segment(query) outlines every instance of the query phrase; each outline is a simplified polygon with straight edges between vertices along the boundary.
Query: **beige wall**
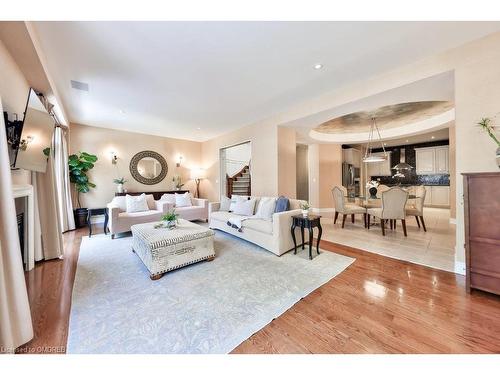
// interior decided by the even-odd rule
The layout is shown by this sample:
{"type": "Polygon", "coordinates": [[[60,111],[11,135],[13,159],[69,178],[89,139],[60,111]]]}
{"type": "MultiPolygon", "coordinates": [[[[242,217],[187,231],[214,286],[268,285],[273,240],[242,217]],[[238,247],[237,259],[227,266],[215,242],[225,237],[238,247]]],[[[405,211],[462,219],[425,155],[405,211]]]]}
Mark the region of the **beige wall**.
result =
{"type": "Polygon", "coordinates": [[[219,149],[247,141],[251,142],[252,155],[251,184],[252,195],[261,196],[276,196],[278,189],[277,126],[264,123],[247,126],[205,142],[203,142],[202,147],[201,159],[206,170],[207,174],[207,178],[201,182],[200,187],[201,195],[213,201],[219,201],[220,197],[220,184],[225,182],[223,178],[221,182],[219,159],[219,149]]]}
{"type": "Polygon", "coordinates": [[[292,128],[278,127],[278,140],[277,138],[278,146],[278,195],[283,195],[290,198],[296,198],[296,131],[292,128]]]}
{"type": "Polygon", "coordinates": [[[334,186],[341,185],[342,157],[342,150],[341,145],[333,144],[314,144],[309,146],[309,187],[310,205],[314,208],[325,209],[329,209],[333,208],[333,203],[331,190],[334,186]]]}
{"type": "Polygon", "coordinates": [[[113,198],[116,187],[112,180],[118,177],[125,177],[128,181],[124,187],[130,191],[159,191],[172,189],[172,177],[176,174],[181,175],[186,183],[184,187],[194,192],[195,184],[190,178],[190,169],[201,167],[201,143],[183,140],[141,134],[75,124],[70,125],[70,153],[76,153],[82,151],[97,155],[99,159],[94,168],[89,173],[90,180],[98,186],[87,193],[81,195],[82,207],[104,207],[113,198]],[[129,164],[132,157],[139,151],[151,150],[158,152],[166,159],[168,166],[168,173],[166,177],[161,183],[154,185],[144,185],[134,180],[129,171],[129,164]],[[111,164],[110,150],[117,152],[118,160],[116,165],[111,164]],[[181,167],[176,168],[176,157],[180,154],[184,157],[181,167]]]}
{"type": "Polygon", "coordinates": [[[456,141],[455,132],[456,130],[454,122],[449,128],[449,163],[450,185],[450,218],[455,220],[456,216],[456,141]]]}
{"type": "MultiPolygon", "coordinates": [[[[29,85],[20,69],[12,57],[7,50],[4,44],[0,40],[0,96],[2,100],[3,110],[9,112],[9,118],[13,120],[13,114],[17,112],[19,119],[22,119],[29,93],[29,85]]],[[[27,184],[31,181],[29,172],[24,170],[11,171],[14,184],[27,184]]]]}

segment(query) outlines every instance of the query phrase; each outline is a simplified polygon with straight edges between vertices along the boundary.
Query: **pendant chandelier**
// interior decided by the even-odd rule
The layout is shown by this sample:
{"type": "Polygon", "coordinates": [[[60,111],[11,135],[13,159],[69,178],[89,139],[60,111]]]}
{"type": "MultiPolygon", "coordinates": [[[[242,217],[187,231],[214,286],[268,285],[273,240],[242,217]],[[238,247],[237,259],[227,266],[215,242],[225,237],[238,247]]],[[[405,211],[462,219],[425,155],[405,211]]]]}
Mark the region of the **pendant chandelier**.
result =
{"type": "Polygon", "coordinates": [[[386,151],[380,135],[379,130],[377,126],[375,117],[372,117],[372,122],[369,135],[368,145],[365,151],[365,154],[363,158],[363,162],[368,163],[382,162],[388,159],[386,151]],[[374,141],[374,133],[376,130],[378,138],[383,150],[383,155],[378,154],[378,155],[373,154],[372,149],[372,144],[374,141]]]}

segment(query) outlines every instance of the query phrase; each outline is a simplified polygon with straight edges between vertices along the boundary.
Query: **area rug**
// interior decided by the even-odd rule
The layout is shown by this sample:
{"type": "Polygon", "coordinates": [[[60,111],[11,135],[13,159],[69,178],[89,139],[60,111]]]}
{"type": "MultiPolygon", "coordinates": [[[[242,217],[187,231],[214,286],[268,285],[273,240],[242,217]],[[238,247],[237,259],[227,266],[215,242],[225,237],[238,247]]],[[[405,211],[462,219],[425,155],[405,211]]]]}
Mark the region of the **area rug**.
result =
{"type": "Polygon", "coordinates": [[[290,252],[279,257],[257,246],[216,230],[215,242],[216,258],[211,262],[201,262],[166,274],[159,280],[152,282],[146,269],[138,257],[131,250],[132,237],[112,239],[102,234],[83,238],[81,246],[73,292],[67,349],[69,353],[227,353],[307,295],[346,269],[355,259],[323,250],[310,262],[305,249],[295,256],[290,252]]]}

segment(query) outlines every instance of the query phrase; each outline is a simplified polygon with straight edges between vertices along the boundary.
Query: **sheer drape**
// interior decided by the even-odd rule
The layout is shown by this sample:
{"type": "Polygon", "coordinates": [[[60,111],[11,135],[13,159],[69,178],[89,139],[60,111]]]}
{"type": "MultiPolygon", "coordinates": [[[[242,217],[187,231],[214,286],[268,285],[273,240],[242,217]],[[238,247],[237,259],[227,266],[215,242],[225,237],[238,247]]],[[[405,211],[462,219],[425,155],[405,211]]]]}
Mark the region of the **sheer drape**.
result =
{"type": "Polygon", "coordinates": [[[54,165],[57,191],[56,192],[59,204],[59,215],[62,232],[75,229],[72,201],[71,198],[71,190],[68,167],[68,152],[66,134],[62,127],[56,127],[54,135],[54,165]]]}
{"type": "MultiPolygon", "coordinates": [[[[0,236],[0,353],[11,352],[16,348],[32,339],[33,335],[33,330],[29,304],[24,275],[17,229],[14,200],[12,192],[12,183],[3,115],[0,117],[0,236]]],[[[0,113],[3,113],[2,106],[0,99],[0,113]]]]}

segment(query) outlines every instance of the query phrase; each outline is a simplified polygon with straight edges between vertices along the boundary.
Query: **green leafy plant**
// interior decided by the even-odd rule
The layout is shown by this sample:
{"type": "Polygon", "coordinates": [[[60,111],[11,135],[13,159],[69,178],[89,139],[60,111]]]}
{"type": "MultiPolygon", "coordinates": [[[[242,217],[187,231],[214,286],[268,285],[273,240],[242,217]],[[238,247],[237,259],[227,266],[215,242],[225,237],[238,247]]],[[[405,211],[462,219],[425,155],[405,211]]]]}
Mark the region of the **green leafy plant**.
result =
{"type": "Polygon", "coordinates": [[[302,210],[309,210],[310,208],[310,206],[308,202],[303,202],[305,203],[301,203],[300,206],[302,210]]]}
{"type": "Polygon", "coordinates": [[[113,180],[114,183],[118,185],[126,183],[128,181],[123,177],[119,177],[121,178],[117,178],[113,180]]]}
{"type": "Polygon", "coordinates": [[[171,222],[177,222],[179,217],[179,214],[176,213],[174,208],[173,210],[168,212],[168,213],[163,216],[162,217],[162,221],[171,222]]]}
{"type": "Polygon", "coordinates": [[[89,192],[91,188],[95,188],[97,186],[95,184],[89,181],[87,174],[88,171],[93,168],[98,159],[97,156],[89,154],[85,152],[80,152],[77,154],[73,154],[69,156],[68,162],[69,168],[70,182],[75,184],[75,187],[77,194],[78,207],[81,208],[80,197],[80,193],[85,193],[89,192]]]}
{"type": "Polygon", "coordinates": [[[481,127],[483,131],[485,131],[490,137],[496,143],[499,148],[500,146],[500,142],[497,138],[494,132],[495,132],[495,128],[492,124],[492,120],[489,118],[482,118],[480,122],[476,124],[481,127]]]}

